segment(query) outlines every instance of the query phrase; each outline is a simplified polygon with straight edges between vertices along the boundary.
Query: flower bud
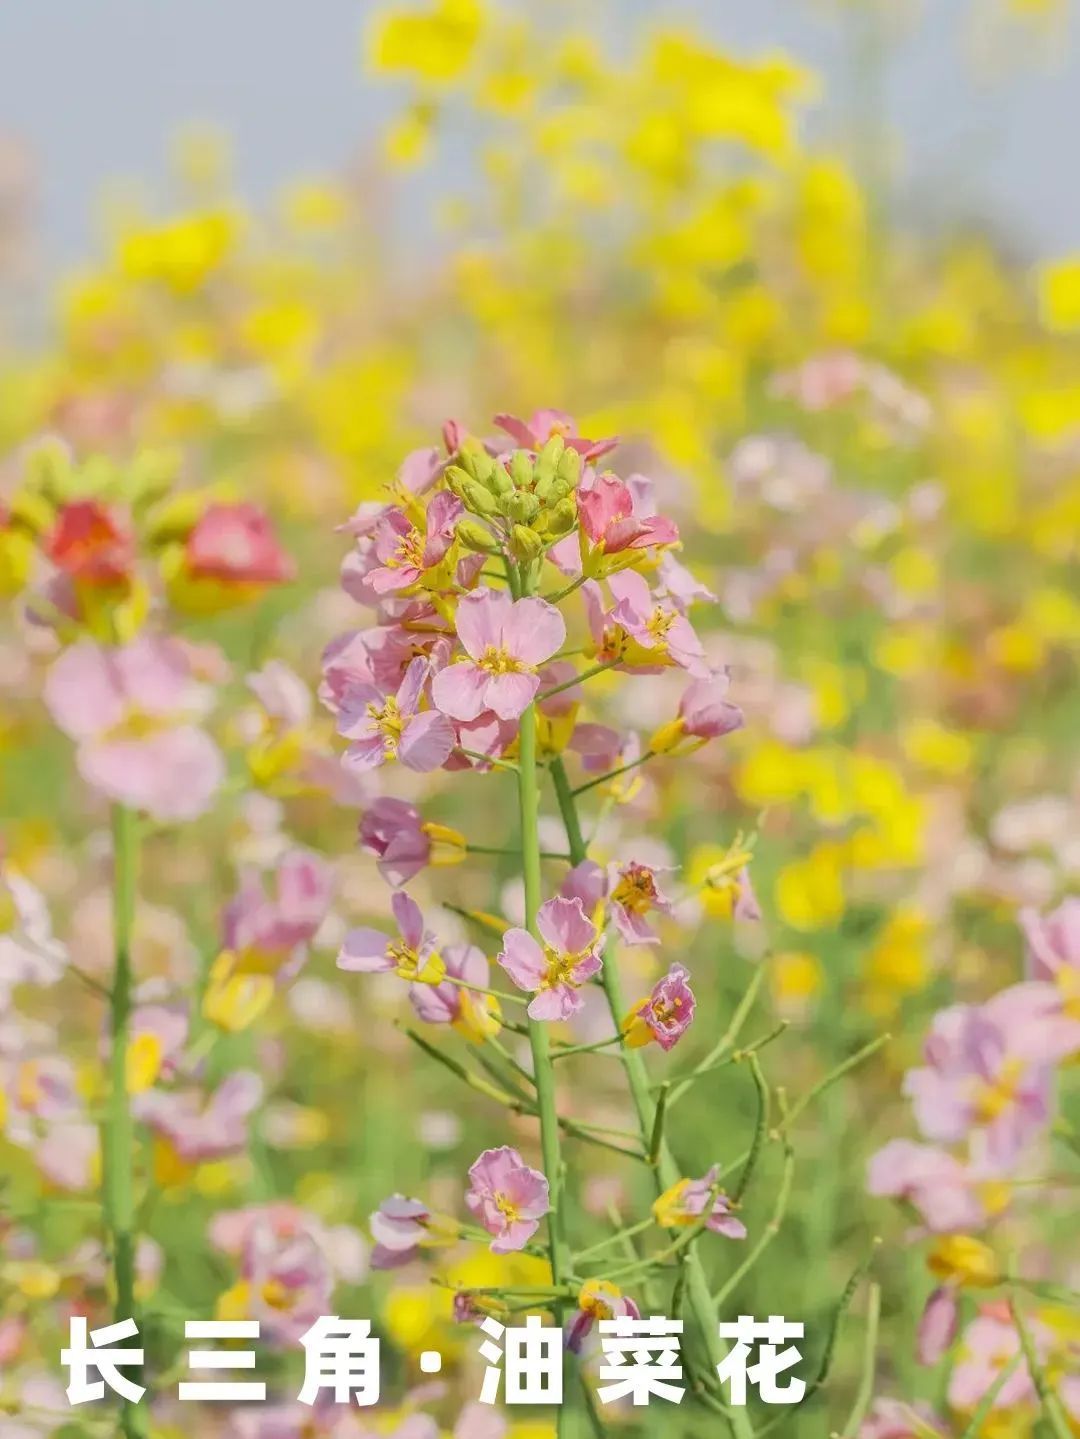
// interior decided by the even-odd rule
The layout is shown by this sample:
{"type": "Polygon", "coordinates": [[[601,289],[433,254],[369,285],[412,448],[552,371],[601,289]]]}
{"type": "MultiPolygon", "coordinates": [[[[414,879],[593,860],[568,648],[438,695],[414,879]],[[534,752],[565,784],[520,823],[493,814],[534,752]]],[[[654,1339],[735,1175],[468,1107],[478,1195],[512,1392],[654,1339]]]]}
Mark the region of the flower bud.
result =
{"type": "Polygon", "coordinates": [[[511,456],[509,466],[509,474],[516,490],[525,490],[531,486],[533,479],[533,466],[528,454],[522,450],[515,450],[511,456]]]}
{"type": "Polygon", "coordinates": [[[540,511],[540,502],[534,495],[526,491],[521,491],[510,497],[506,507],[507,514],[515,523],[528,524],[536,518],[540,511]]]}
{"type": "Polygon", "coordinates": [[[513,492],[513,483],[510,475],[502,464],[495,463],[487,482],[493,493],[499,496],[506,496],[513,492]]]}
{"type": "Polygon", "coordinates": [[[463,498],[465,486],[474,482],[468,472],[460,466],[452,464],[445,469],[445,478],[449,489],[459,499],[463,498]]]}
{"type": "Polygon", "coordinates": [[[562,458],[565,448],[565,444],[561,435],[555,434],[547,441],[538,454],[534,469],[537,484],[544,483],[548,485],[554,480],[557,468],[562,458]]]}
{"type": "Polygon", "coordinates": [[[543,547],[543,542],[536,532],[520,524],[514,524],[512,531],[511,547],[516,558],[520,561],[531,561],[538,557],[543,547]]]}
{"type": "Polygon", "coordinates": [[[494,554],[500,551],[499,541],[485,525],[466,517],[458,521],[456,535],[466,549],[479,553],[494,554]]]}
{"type": "Polygon", "coordinates": [[[569,533],[575,526],[577,519],[577,510],[575,500],[568,496],[559,500],[552,509],[548,511],[547,531],[551,536],[558,537],[569,533]]]}
{"type": "Polygon", "coordinates": [[[491,491],[481,484],[467,479],[463,484],[459,497],[468,509],[475,513],[486,516],[493,515],[498,511],[498,503],[491,491]]]}
{"type": "Polygon", "coordinates": [[[461,446],[458,455],[460,465],[472,479],[481,484],[487,485],[496,466],[494,460],[476,439],[468,439],[461,446]]]}
{"type": "Polygon", "coordinates": [[[582,468],[582,460],[580,452],[573,448],[565,448],[559,460],[556,471],[556,477],[558,481],[572,489],[576,488],[580,480],[582,468]]]}

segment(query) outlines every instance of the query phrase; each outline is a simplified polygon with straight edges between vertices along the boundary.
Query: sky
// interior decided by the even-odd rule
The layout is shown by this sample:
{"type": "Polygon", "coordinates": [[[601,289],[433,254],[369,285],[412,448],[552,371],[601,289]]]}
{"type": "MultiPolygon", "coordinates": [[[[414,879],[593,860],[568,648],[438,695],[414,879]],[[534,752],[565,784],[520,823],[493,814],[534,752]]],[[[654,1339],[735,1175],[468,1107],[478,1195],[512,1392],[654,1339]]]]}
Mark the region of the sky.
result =
{"type": "MultiPolygon", "coordinates": [[[[0,133],[13,133],[29,146],[38,171],[38,222],[48,269],[75,264],[94,242],[101,186],[123,178],[160,186],[172,134],[187,121],[213,122],[232,135],[240,190],[254,203],[263,202],[296,175],[334,171],[371,140],[394,104],[393,86],[360,73],[360,33],[379,5],[373,0],[0,0],[0,133]]],[[[923,20],[896,44],[885,91],[889,116],[903,159],[902,205],[910,219],[938,223],[959,219],[989,222],[1033,257],[1080,250],[1080,186],[1065,182],[1075,171],[1076,136],[1080,135],[1080,44],[1053,43],[1040,63],[1010,63],[1008,78],[989,79],[986,65],[972,64],[973,13],[988,14],[1005,0],[922,0],[923,20]]],[[[851,60],[829,15],[837,0],[606,0],[604,24],[618,44],[639,23],[667,24],[689,17],[736,52],[785,48],[820,72],[841,96],[851,60]]],[[[827,134],[845,112],[835,105],[814,123],[827,134]]],[[[910,0],[882,0],[895,11],[910,0]]],[[[568,0],[541,0],[554,9],[568,0]]]]}

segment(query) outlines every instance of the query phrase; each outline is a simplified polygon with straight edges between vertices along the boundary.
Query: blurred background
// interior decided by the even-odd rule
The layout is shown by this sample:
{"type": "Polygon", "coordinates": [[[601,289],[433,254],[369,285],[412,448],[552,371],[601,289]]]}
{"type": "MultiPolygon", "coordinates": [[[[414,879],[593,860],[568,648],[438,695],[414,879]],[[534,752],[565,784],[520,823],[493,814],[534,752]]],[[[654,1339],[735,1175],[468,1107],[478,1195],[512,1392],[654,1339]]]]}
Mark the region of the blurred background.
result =
{"type": "MultiPolygon", "coordinates": [[[[44,677],[70,635],[41,605],[41,583],[58,579],[51,493],[30,458],[46,436],[63,440],[69,498],[118,500],[137,559],[125,624],[152,616],[193,642],[217,708],[206,723],[229,766],[219,804],[190,827],[147,831],[134,950],[143,1003],[184,1016],[165,1063],[144,1073],[145,1288],[163,1301],[154,1359],[173,1364],[175,1309],[207,1314],[241,1282],[216,1218],[281,1200],[290,1227],[349,1226],[355,1243],[334,1304],[374,1318],[387,1347],[388,1435],[408,1418],[424,1346],[454,1357],[448,1396],[430,1400],[447,1432],[477,1381],[473,1345],[422,1262],[389,1276],[367,1274],[365,1216],[396,1189],[459,1210],[463,1173],[482,1145],[507,1141],[507,1117],[415,1055],[395,1024],[408,1009],[398,988],[344,983],[333,962],[345,927],[387,923],[386,888],[356,838],[359,800],[327,782],[339,744],[317,699],[323,646],[366,619],[338,585],[346,516],[386,490],[413,447],[435,445],[448,416],[485,435],[494,413],[564,407],[588,436],[622,435],[619,471],[648,473],[713,601],[695,610],[711,662],[728,667],[747,726],[685,762],[658,761],[639,784],[593,796],[602,858],[643,839],[693,892],[662,938],[692,968],[703,1017],[675,1057],[694,1063],[761,973],[748,1034],[789,1026],[764,1057],[769,1082],[815,1100],[795,1135],[796,1182],[774,1243],[728,1297],[733,1311],[804,1317],[816,1365],[871,1253],[884,1300],[875,1396],[892,1405],[861,1439],[1044,1439],[1034,1391],[1008,1392],[977,1432],[968,1422],[1019,1341],[1002,1306],[1002,1265],[1020,1254],[1039,1300],[1055,1375],[1078,1372],[1080,1069],[1063,1064],[1034,1146],[984,1192],[949,1148],[980,1200],[959,1243],[943,1249],[867,1170],[884,1146],[921,1137],[902,1086],[943,1008],[988,1002],[1029,973],[1023,925],[1058,906],[1080,881],[1080,242],[1078,17],[1064,0],[730,0],[720,3],[286,0],[11,0],[0,8],[0,590],[0,866],[26,878],[98,989],[110,966],[108,819],[42,702],[44,677]],[[334,900],[289,977],[261,974],[249,1009],[214,990],[228,907],[254,873],[269,886],[289,843],[316,853],[333,873],[334,900]],[[213,500],[269,511],[288,556],[272,586],[241,587],[247,609],[188,604],[182,527],[161,526],[147,472],[169,475],[182,516],[213,500]],[[961,1298],[965,1349],[924,1364],[921,1315],[940,1287],[961,1298]],[[218,1140],[216,1093],[246,1068],[267,1085],[218,1140]],[[745,841],[756,902],[708,879],[745,841]],[[881,1040],[855,1075],[842,1066],[881,1040]]],[[[72,1306],[103,1305],[96,1222],[100,1017],[70,972],[59,989],[20,993],[0,1050],[12,1097],[1,1154],[13,1220],[0,1234],[14,1388],[55,1376],[56,1335],[72,1306]]],[[[694,1174],[745,1149],[758,1119],[752,1086],[735,1066],[700,1084],[672,1122],[672,1144],[694,1174]]],[[[477,937],[443,901],[512,914],[518,883],[506,857],[418,876],[413,890],[448,940],[477,937]]],[[[630,1165],[582,1157],[572,1183],[581,1242],[596,1243],[616,1210],[647,1214],[650,1191],[630,1165]]],[[[836,1342],[829,1385],[786,1436],[825,1439],[853,1414],[866,1372],[860,1311],[836,1342]]],[[[596,686],[599,714],[619,731],[647,734],[674,714],[680,688],[665,675],[634,687],[596,686]]],[[[396,772],[385,788],[463,830],[477,819],[470,788],[440,771],[419,785],[396,772]]],[[[625,1095],[599,1060],[572,1092],[592,1119],[625,1126],[625,1095]]],[[[767,1232],[781,1178],[773,1144],[744,1211],[751,1233],[767,1232]]],[[[500,1265],[485,1251],[434,1263],[449,1282],[502,1283],[500,1265]]],[[[660,960],[631,947],[613,954],[634,993],[647,993],[660,960]]],[[[296,1356],[282,1343],[274,1376],[288,1381],[296,1356]]],[[[160,1434],[184,1432],[166,1407],[160,1434]]]]}

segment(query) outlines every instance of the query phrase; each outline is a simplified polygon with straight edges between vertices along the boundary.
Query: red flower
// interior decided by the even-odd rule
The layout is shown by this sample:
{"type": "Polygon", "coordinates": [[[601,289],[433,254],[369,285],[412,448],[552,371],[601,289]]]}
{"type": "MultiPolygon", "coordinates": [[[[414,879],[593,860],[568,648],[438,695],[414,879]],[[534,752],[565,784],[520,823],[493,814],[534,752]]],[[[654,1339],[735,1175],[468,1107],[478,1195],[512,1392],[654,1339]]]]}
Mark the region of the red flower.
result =
{"type": "Polygon", "coordinates": [[[104,586],[121,583],[130,575],[135,559],[134,540],[130,531],[109,508],[95,500],[79,500],[63,504],[45,544],[46,555],[57,567],[73,579],[87,584],[104,586]]]}

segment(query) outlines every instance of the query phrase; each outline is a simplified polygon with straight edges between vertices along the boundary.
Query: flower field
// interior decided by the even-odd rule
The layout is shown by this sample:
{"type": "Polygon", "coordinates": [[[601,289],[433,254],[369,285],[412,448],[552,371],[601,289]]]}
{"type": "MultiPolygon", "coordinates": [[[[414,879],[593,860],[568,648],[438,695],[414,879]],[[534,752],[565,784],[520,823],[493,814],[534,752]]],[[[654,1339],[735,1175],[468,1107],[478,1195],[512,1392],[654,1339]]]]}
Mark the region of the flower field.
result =
{"type": "MultiPolygon", "coordinates": [[[[161,212],[113,207],[101,247],[52,284],[39,334],[16,318],[23,235],[17,166],[0,178],[0,1439],[505,1439],[726,1435],[744,1439],[1064,1439],[1080,1428],[1080,258],[1034,263],[978,226],[940,234],[906,221],[870,125],[855,156],[811,138],[836,100],[794,56],[736,54],[663,17],[618,45],[603,24],[488,0],[364,8],[364,67],[397,108],[346,175],[300,176],[265,210],[241,201],[223,138],[197,129],[179,137],[161,212]],[[199,1397],[191,1321],[229,1325],[224,1355],[262,1394],[199,1397]],[[738,1318],[783,1316],[799,1333],[766,1338],[741,1393],[731,1354],[738,1318]],[[513,1335],[527,1334],[559,1402],[510,1381],[513,1335]],[[76,1376],[88,1329],[131,1359],[76,1376]],[[609,1336],[653,1316],[649,1361],[609,1336]],[[653,1364],[646,1404],[632,1375],[653,1364]]],[[[1017,44],[1055,21],[1051,4],[1002,4],[993,21],[1017,44]]]]}

